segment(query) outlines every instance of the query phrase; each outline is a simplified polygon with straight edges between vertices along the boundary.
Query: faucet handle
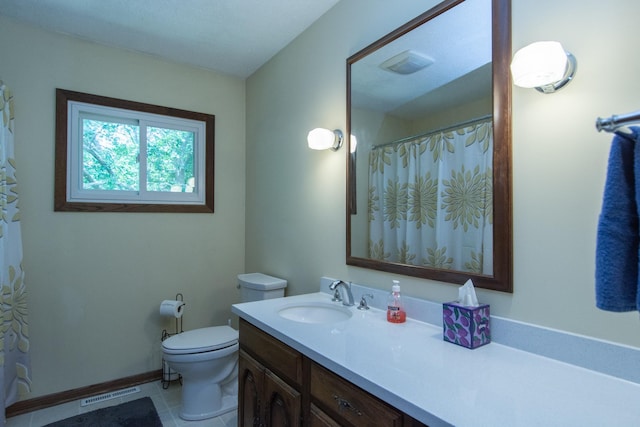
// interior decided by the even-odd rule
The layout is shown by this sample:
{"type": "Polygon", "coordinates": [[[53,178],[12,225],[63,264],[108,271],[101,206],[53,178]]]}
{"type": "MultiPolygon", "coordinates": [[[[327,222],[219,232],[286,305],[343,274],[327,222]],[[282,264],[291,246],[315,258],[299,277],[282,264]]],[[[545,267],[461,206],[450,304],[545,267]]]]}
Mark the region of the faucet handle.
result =
{"type": "Polygon", "coordinates": [[[360,310],[369,310],[370,307],[368,305],[366,299],[366,297],[370,297],[368,298],[372,299],[375,297],[371,294],[363,294],[360,301],[359,305],[357,308],[360,310]]]}

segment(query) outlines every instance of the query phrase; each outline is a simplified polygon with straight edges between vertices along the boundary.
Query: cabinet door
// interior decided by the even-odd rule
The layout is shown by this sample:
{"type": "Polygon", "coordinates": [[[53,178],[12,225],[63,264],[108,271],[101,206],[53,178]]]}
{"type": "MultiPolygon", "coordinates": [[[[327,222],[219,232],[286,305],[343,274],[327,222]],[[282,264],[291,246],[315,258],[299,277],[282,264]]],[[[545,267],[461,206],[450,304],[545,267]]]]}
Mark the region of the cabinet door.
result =
{"type": "Polygon", "coordinates": [[[264,395],[264,367],[257,362],[241,350],[239,354],[239,373],[238,378],[239,382],[238,393],[238,427],[257,427],[261,426],[262,413],[261,412],[263,403],[262,399],[264,395]]]}
{"type": "Polygon", "coordinates": [[[266,401],[266,427],[299,427],[301,423],[301,394],[287,384],[270,371],[266,369],[264,377],[264,382],[266,401]]]}

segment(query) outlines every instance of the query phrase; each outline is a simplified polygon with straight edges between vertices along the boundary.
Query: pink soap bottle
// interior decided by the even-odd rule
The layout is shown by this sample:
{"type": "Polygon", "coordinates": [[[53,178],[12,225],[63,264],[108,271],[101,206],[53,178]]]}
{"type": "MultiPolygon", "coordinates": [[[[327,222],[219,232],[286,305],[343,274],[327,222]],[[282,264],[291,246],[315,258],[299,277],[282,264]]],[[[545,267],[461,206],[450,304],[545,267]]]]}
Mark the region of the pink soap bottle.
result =
{"type": "Polygon", "coordinates": [[[406,313],[402,304],[401,298],[400,291],[399,281],[393,280],[392,292],[389,296],[387,306],[387,321],[394,323],[404,323],[406,320],[406,313]]]}

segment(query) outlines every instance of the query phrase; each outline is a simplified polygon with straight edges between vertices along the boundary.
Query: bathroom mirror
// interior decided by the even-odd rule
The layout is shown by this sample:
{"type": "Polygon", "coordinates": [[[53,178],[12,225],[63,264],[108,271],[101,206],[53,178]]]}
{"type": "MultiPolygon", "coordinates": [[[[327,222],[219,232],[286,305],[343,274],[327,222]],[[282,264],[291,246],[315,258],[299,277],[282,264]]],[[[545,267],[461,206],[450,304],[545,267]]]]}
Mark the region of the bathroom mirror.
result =
{"type": "Polygon", "coordinates": [[[509,69],[511,54],[511,5],[509,0],[446,0],[347,59],[347,135],[351,135],[347,166],[347,264],[355,266],[441,281],[459,285],[471,278],[476,287],[512,293],[511,120],[511,87],[509,69]]]}

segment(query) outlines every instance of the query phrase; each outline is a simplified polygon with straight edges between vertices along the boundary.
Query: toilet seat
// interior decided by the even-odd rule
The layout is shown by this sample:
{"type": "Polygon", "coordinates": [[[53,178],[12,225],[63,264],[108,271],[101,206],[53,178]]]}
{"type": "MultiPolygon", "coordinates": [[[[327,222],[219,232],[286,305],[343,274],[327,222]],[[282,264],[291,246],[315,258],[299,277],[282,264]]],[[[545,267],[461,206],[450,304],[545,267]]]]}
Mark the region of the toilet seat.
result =
{"type": "Polygon", "coordinates": [[[163,351],[167,354],[188,354],[208,352],[222,349],[238,343],[238,331],[228,326],[215,326],[211,327],[201,328],[174,335],[162,342],[163,351]]]}

